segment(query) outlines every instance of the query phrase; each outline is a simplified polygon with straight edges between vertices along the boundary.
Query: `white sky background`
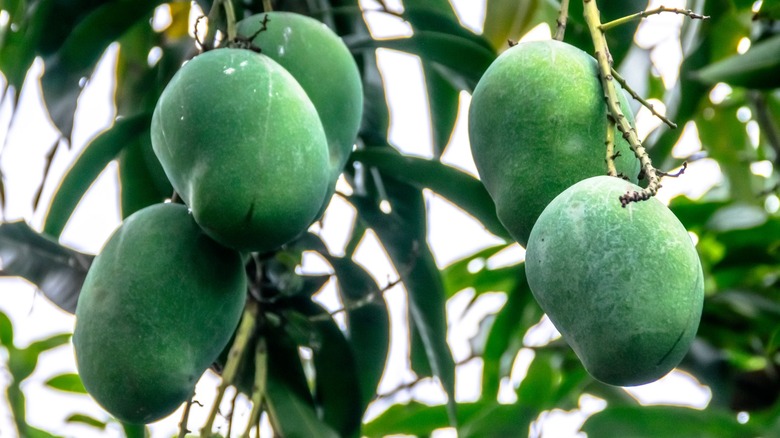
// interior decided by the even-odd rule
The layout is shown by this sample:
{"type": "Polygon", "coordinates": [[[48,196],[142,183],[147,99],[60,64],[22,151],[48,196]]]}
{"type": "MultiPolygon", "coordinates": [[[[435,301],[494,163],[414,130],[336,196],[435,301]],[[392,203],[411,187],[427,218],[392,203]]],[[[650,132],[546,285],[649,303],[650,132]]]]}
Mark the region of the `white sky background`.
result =
{"type": "MultiPolygon", "coordinates": [[[[1,163],[8,194],[4,220],[24,219],[40,230],[43,211],[33,214],[31,202],[43,172],[44,156],[57,137],[42,107],[39,89],[27,86],[22,94],[19,111],[10,132],[4,132],[10,116],[9,105],[0,107],[0,142],[9,139],[1,163]]],[[[432,157],[431,133],[419,60],[413,56],[387,50],[379,50],[379,60],[391,108],[390,141],[406,154],[432,157]]],[[[24,386],[30,424],[64,436],[82,437],[123,436],[115,424],[105,434],[89,427],[66,425],[63,420],[72,413],[85,413],[104,420],[109,416],[86,396],[76,396],[45,388],[42,383],[56,374],[76,371],[72,348],[69,344],[42,355],[36,371],[24,386]]],[[[13,320],[17,347],[48,336],[73,330],[74,318],[53,306],[22,279],[1,279],[0,284],[0,309],[13,320]]],[[[429,218],[429,241],[440,268],[481,248],[501,242],[451,203],[426,190],[429,218]]],[[[85,252],[96,253],[119,223],[116,165],[112,164],[92,187],[63,234],[62,242],[85,252]]],[[[114,109],[109,105],[113,60],[111,54],[103,60],[80,100],[71,150],[57,153],[41,205],[47,204],[59,179],[87,142],[113,121],[114,109]]],[[[468,338],[474,334],[481,319],[504,303],[501,294],[486,294],[468,313],[462,314],[472,292],[466,291],[448,302],[449,340],[456,362],[469,356],[468,338]]],[[[683,17],[665,13],[645,20],[637,42],[643,47],[658,46],[653,59],[661,73],[674,77],[681,58],[677,33],[683,17]]],[[[388,372],[380,386],[380,393],[389,391],[415,377],[406,367],[403,359],[408,354],[403,329],[406,302],[400,287],[385,293],[392,312],[392,339],[388,372]]],[[[657,382],[630,391],[646,403],[676,402],[699,407],[706,406],[710,394],[679,372],[657,382]]],[[[697,196],[720,179],[720,172],[713,160],[692,162],[682,179],[666,179],[660,197],[667,200],[679,192],[697,196]]],[[[477,176],[469,149],[466,118],[470,96],[462,92],[458,122],[443,161],[477,176]]],[[[333,253],[342,253],[353,211],[344,201],[335,196],[320,231],[333,253]]],[[[397,277],[375,237],[369,234],[359,248],[356,258],[382,285],[397,277]]],[[[557,437],[574,437],[584,417],[556,410],[546,414],[534,432],[557,437]]],[[[457,401],[473,401],[479,393],[480,360],[472,360],[458,368],[457,401]]],[[[480,33],[484,16],[484,0],[452,0],[464,25],[480,33]]],[[[372,31],[388,36],[410,33],[407,25],[382,13],[367,14],[372,31]]],[[[514,364],[511,381],[504,382],[503,400],[512,402],[513,391],[534,355],[530,350],[522,350],[514,364]]],[[[151,426],[154,438],[175,435],[181,415],[179,410],[170,417],[151,426]]],[[[422,401],[443,402],[443,393],[435,382],[422,382],[413,396],[422,401]]],[[[701,148],[694,128],[686,127],[686,133],[674,153],[685,156],[701,148]]],[[[209,372],[198,387],[198,398],[208,406],[218,382],[209,372]]],[[[0,396],[0,438],[13,438],[9,410],[0,396]]],[[[328,266],[315,255],[305,257],[305,269],[310,272],[328,272],[328,266]]],[[[644,109],[636,117],[640,133],[649,131],[656,123],[644,109]]],[[[603,401],[584,396],[580,403],[585,412],[603,409],[603,401]]],[[[339,307],[332,283],[319,297],[332,308],[339,307]]],[[[516,247],[502,256],[501,263],[515,263],[523,258],[523,250],[516,247]]],[[[549,322],[526,342],[540,342],[552,335],[549,322]]],[[[550,39],[549,27],[542,25],[526,37],[534,39],[550,39]]],[[[206,409],[194,409],[190,422],[193,427],[203,425],[206,409]]],[[[685,1],[663,1],[665,7],[685,7],[685,1]]],[[[0,388],[6,387],[7,371],[0,366],[0,388]]],[[[409,400],[414,394],[402,391],[395,400],[409,400]]],[[[37,62],[29,78],[41,74],[41,62],[37,62]]],[[[377,9],[377,4],[369,0],[360,2],[369,9],[377,9]]],[[[391,9],[400,10],[399,1],[386,1],[391,9]]],[[[452,436],[451,431],[443,431],[439,436],[452,436]]],[[[651,8],[662,4],[653,0],[651,8]]]]}

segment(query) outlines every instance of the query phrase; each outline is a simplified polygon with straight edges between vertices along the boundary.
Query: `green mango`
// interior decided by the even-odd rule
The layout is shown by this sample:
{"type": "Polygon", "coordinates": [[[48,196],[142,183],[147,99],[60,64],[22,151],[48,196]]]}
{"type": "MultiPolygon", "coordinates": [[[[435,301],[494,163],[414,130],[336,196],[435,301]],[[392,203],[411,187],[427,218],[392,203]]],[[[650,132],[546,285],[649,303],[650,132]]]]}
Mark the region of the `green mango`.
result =
{"type": "Polygon", "coordinates": [[[254,37],[251,43],[291,73],[306,92],[317,110],[328,140],[330,177],[329,192],[324,203],[326,207],[335,188],[335,184],[345,165],[353,148],[361,122],[363,106],[363,91],[360,73],[349,50],[340,37],[323,23],[310,17],[290,12],[275,11],[251,16],[240,21],[237,25],[237,33],[244,38],[254,37]],[[258,32],[262,27],[267,16],[266,29],[258,32]]]}
{"type": "Polygon", "coordinates": [[[683,225],[667,207],[655,198],[621,207],[620,196],[630,190],[640,190],[638,186],[617,177],[597,176],[578,182],[556,197],[541,214],[532,231],[528,242],[525,265],[528,283],[537,301],[592,376],[605,383],[620,386],[640,385],[659,379],[680,363],[697,331],[703,306],[703,276],[700,261],[691,239],[683,225]]]}
{"type": "Polygon", "coordinates": [[[246,298],[246,278],[240,254],[219,244],[203,233],[183,204],[158,204],[143,209],[128,217],[111,237],[90,268],[78,300],[73,340],[79,374],[87,390],[99,404],[120,420],[131,423],[150,423],[168,415],[190,396],[198,380],[227,344],[238,324],[246,298]]]}
{"type": "MultiPolygon", "coordinates": [[[[515,240],[525,246],[534,223],[545,207],[554,197],[573,184],[586,178],[607,173],[605,143],[607,131],[607,109],[595,59],[576,47],[555,40],[521,43],[505,51],[489,67],[474,90],[469,113],[469,135],[472,153],[480,178],[496,204],[498,217],[515,240]]],[[[616,170],[636,184],[640,166],[627,142],[615,128],[615,150],[619,155],[615,160],[616,170]]],[[[633,125],[633,115],[618,84],[621,109],[633,125]]]]}
{"type": "Polygon", "coordinates": [[[176,73],[159,98],[152,118],[151,131],[153,149],[175,190],[191,209],[196,222],[214,239],[226,246],[243,251],[271,251],[304,232],[314,220],[323,203],[329,181],[327,141],[317,111],[303,89],[287,71],[269,57],[248,50],[227,48],[208,51],[189,61],[176,73]]]}

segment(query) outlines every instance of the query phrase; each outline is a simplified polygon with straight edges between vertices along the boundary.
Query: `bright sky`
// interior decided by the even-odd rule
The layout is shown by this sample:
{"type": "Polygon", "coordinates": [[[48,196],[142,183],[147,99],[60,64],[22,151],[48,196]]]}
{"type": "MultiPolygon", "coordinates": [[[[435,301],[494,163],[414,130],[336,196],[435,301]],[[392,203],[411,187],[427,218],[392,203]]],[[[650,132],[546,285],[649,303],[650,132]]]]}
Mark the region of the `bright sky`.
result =
{"type": "MultiPolygon", "coordinates": [[[[0,131],[0,141],[8,140],[1,160],[8,194],[4,220],[23,218],[39,229],[43,215],[33,213],[30,205],[43,169],[44,156],[57,137],[42,109],[39,89],[27,86],[22,96],[17,117],[10,132],[0,131]]],[[[390,141],[405,153],[428,157],[432,155],[431,134],[419,60],[413,56],[387,50],[379,50],[379,61],[391,105],[390,141]]],[[[23,387],[28,400],[29,423],[65,436],[122,436],[115,424],[106,435],[87,427],[64,425],[64,418],[77,411],[102,419],[109,417],[89,399],[46,389],[42,383],[56,374],[76,371],[71,345],[44,354],[35,373],[23,387]]],[[[60,151],[53,162],[49,184],[44,189],[42,203],[47,204],[60,177],[90,138],[110,124],[115,114],[109,100],[115,51],[109,50],[80,99],[71,151],[60,151]]],[[[97,253],[119,222],[116,166],[112,164],[92,187],[63,234],[62,242],[83,251],[97,253]]],[[[487,246],[501,242],[451,203],[430,192],[426,192],[430,227],[429,242],[440,267],[487,246]]],[[[72,331],[74,319],[34,293],[34,288],[20,279],[3,279],[0,307],[14,322],[17,347],[56,333],[72,331]]],[[[472,292],[466,291],[448,302],[449,340],[456,362],[469,356],[468,338],[474,334],[483,317],[499,308],[505,300],[501,294],[485,294],[469,312],[463,314],[472,292]]],[[[671,13],[649,18],[643,25],[637,42],[644,48],[656,46],[653,58],[658,69],[667,78],[673,78],[681,58],[677,34],[682,18],[671,13]]],[[[392,339],[388,372],[379,387],[382,394],[415,377],[404,365],[407,352],[406,335],[403,329],[406,302],[399,286],[384,295],[391,309],[392,339]]],[[[710,394],[680,373],[674,373],[662,380],[630,391],[648,403],[677,402],[700,407],[706,405],[710,394]]],[[[684,178],[666,180],[661,195],[665,200],[680,192],[696,195],[718,180],[719,171],[713,161],[701,160],[691,164],[684,178]]],[[[333,253],[342,254],[354,212],[348,204],[336,196],[319,231],[333,253]]],[[[443,161],[476,175],[468,144],[466,117],[470,96],[462,92],[458,122],[443,161]]],[[[370,232],[360,246],[355,259],[377,278],[381,286],[397,276],[375,237],[370,232]]],[[[540,426],[548,436],[573,437],[584,417],[556,411],[545,414],[540,426]]],[[[481,372],[480,360],[472,360],[458,368],[457,400],[474,400],[480,392],[474,384],[481,372]]],[[[484,0],[454,0],[462,24],[479,32],[484,18],[484,0]]],[[[385,14],[373,13],[367,15],[372,30],[379,36],[408,35],[408,25],[385,14]]],[[[512,387],[522,379],[534,353],[525,349],[518,356],[510,379],[503,384],[502,400],[512,402],[512,387]]],[[[181,415],[180,411],[152,426],[153,438],[175,435],[181,415]]],[[[435,382],[422,382],[413,396],[424,401],[443,402],[443,393],[435,382]]],[[[674,151],[684,156],[701,148],[694,131],[686,126],[686,135],[674,151]]],[[[198,399],[213,400],[217,381],[209,372],[198,387],[198,399]]],[[[521,261],[524,253],[517,245],[490,262],[509,264],[521,261]]],[[[315,255],[307,255],[303,268],[308,272],[330,272],[326,264],[315,255]]],[[[549,339],[554,330],[547,321],[525,341],[533,343],[549,339]]],[[[13,430],[6,406],[0,402],[0,438],[12,438],[2,431],[13,430]]],[[[656,123],[644,109],[636,116],[640,132],[648,133],[656,123]]],[[[332,283],[318,297],[332,309],[340,306],[332,283]]],[[[593,412],[604,407],[602,402],[592,397],[581,398],[583,412],[593,412]]],[[[550,39],[549,26],[535,28],[526,38],[550,39]]],[[[194,408],[190,425],[202,425],[207,410],[194,408]]],[[[0,126],[7,127],[10,114],[8,103],[0,108],[0,126]]],[[[664,6],[683,8],[685,1],[663,1],[664,6]]],[[[29,77],[40,76],[42,64],[37,61],[29,77]]],[[[402,391],[394,401],[409,400],[413,394],[402,391]]],[[[377,9],[376,3],[366,0],[360,3],[368,9],[377,9]]],[[[391,9],[400,10],[400,1],[386,1],[391,9]]],[[[4,370],[0,371],[0,387],[4,387],[7,377],[4,370]]],[[[451,431],[444,431],[438,436],[452,436],[451,431]]],[[[651,7],[661,4],[653,1],[651,7]]]]}

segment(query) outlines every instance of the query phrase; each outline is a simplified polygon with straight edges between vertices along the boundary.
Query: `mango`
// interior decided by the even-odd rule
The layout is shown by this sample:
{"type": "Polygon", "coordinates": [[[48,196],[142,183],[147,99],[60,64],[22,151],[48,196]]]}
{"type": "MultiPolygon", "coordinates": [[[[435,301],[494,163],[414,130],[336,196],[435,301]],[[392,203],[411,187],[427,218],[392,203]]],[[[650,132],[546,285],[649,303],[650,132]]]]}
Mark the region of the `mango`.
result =
{"type": "Polygon", "coordinates": [[[240,254],[219,244],[203,233],[183,204],[157,204],[140,210],[128,217],[110,238],[91,266],[80,294],[76,311],[76,323],[73,338],[79,374],[87,390],[98,403],[114,416],[125,422],[143,424],[155,421],[170,414],[190,396],[199,378],[226,346],[238,324],[246,297],[246,278],[240,254]]]}
{"type": "MultiPolygon", "coordinates": [[[[566,188],[583,179],[607,173],[606,159],[607,110],[595,59],[578,48],[562,42],[552,40],[520,43],[501,54],[486,71],[475,88],[469,110],[469,135],[472,153],[480,178],[495,202],[498,217],[515,240],[525,246],[534,223],[547,204],[566,188]]],[[[618,172],[636,184],[640,166],[628,144],[615,127],[615,164],[618,172]]],[[[621,109],[632,124],[633,115],[618,84],[621,109]]]]}
{"type": "Polygon", "coordinates": [[[245,49],[216,49],[201,54],[184,65],[174,76],[161,95],[154,110],[151,128],[153,149],[174,188],[192,211],[195,220],[211,237],[224,245],[244,252],[273,250],[304,232],[314,220],[324,201],[329,180],[328,145],[317,111],[304,90],[287,71],[269,57],[245,49]]]}
{"type": "Polygon", "coordinates": [[[246,17],[237,24],[237,33],[245,38],[254,37],[251,42],[266,55],[277,62],[292,74],[308,95],[317,110],[328,141],[329,153],[329,194],[324,201],[327,205],[335,188],[335,184],[345,165],[353,148],[361,122],[363,106],[363,91],[360,73],[352,55],[340,37],[322,22],[310,17],[290,12],[275,11],[246,17]],[[265,21],[266,29],[259,32],[265,21]]]}
{"type": "Polygon", "coordinates": [[[655,198],[621,207],[619,196],[629,190],[639,190],[638,186],[618,178],[599,175],[577,183],[560,194],[541,213],[528,241],[525,265],[528,282],[535,298],[591,375],[604,383],[620,386],[640,385],[659,379],[680,363],[697,332],[703,305],[703,276],[700,261],[691,239],[683,225],[667,207],[655,198]]]}

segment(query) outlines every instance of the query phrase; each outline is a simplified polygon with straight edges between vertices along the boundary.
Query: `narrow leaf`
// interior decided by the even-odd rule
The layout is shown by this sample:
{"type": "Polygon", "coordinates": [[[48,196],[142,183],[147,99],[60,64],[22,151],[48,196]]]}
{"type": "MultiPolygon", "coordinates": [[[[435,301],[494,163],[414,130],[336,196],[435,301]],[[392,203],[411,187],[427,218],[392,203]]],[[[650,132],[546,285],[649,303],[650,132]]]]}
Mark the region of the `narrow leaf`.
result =
{"type": "Polygon", "coordinates": [[[94,427],[101,430],[105,430],[107,426],[107,423],[87,415],[83,414],[73,414],[66,418],[66,423],[76,423],[83,424],[94,427]]]}
{"type": "Polygon", "coordinates": [[[13,338],[14,336],[12,323],[9,317],[4,313],[0,310],[0,345],[2,345],[8,349],[14,348],[13,338]]]}
{"type": "Polygon", "coordinates": [[[93,257],[62,246],[55,241],[34,231],[22,221],[0,224],[0,258],[2,265],[1,276],[18,276],[24,278],[37,286],[50,301],[69,313],[74,313],[79,293],[93,257]]]}
{"type": "Polygon", "coordinates": [[[70,373],[68,374],[63,374],[55,376],[46,381],[45,384],[50,387],[62,391],[76,393],[87,394],[79,375],[70,373]]]}
{"type": "Polygon", "coordinates": [[[780,87],[780,43],[780,35],[776,35],[767,39],[755,43],[744,54],[736,54],[709,65],[698,71],[695,75],[701,81],[708,84],[715,84],[719,82],[724,82],[730,85],[758,89],[770,89],[780,87]]]}
{"type": "Polygon", "coordinates": [[[423,63],[423,67],[430,113],[433,136],[434,158],[440,158],[448,144],[457,119],[459,104],[459,90],[452,85],[443,75],[426,63],[423,63]]]}
{"type": "Polygon", "coordinates": [[[353,152],[352,159],[378,168],[382,171],[418,188],[429,188],[459,206],[482,223],[489,232],[508,240],[512,240],[496,215],[495,205],[489,194],[480,181],[461,171],[437,161],[400,155],[396,151],[388,149],[373,148],[353,152]]]}
{"type": "Polygon", "coordinates": [[[121,150],[149,128],[151,118],[151,114],[145,114],[138,116],[118,120],[112,127],[100,134],[91,141],[66,174],[53,198],[44,222],[44,233],[55,238],[59,237],[81,198],[110,161],[114,159],[121,150]]]}
{"type": "Polygon", "coordinates": [[[486,5],[486,15],[484,23],[484,30],[483,37],[489,41],[493,48],[497,50],[508,48],[507,40],[516,40],[528,31],[537,8],[539,7],[540,0],[531,0],[519,2],[515,0],[487,0],[486,5]]]}
{"type": "Polygon", "coordinates": [[[655,438],[659,437],[672,438],[717,438],[727,436],[761,436],[760,432],[752,429],[750,425],[743,425],[738,422],[735,414],[709,410],[703,411],[688,408],[669,406],[621,406],[608,408],[591,416],[583,425],[582,431],[593,437],[604,436],[622,436],[638,438],[655,438]]]}

